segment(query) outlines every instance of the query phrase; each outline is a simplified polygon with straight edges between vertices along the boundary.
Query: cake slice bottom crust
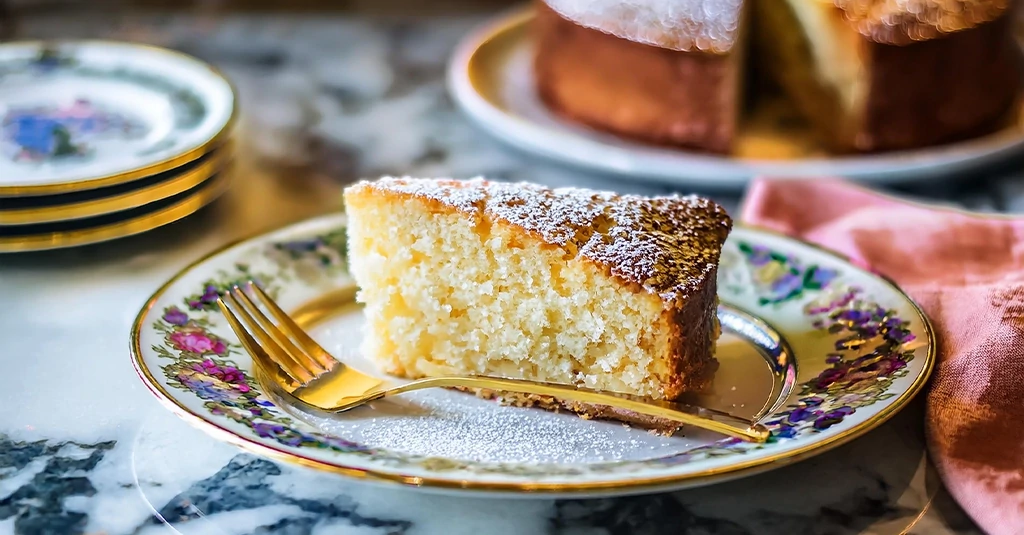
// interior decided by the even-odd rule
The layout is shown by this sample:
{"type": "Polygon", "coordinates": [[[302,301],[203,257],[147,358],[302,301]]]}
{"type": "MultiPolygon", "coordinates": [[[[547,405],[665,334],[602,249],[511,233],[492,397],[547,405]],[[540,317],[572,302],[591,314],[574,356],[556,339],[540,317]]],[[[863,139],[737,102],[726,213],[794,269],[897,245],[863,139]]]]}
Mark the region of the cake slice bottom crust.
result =
{"type": "Polygon", "coordinates": [[[605,405],[594,404],[563,400],[549,396],[493,391],[493,390],[456,387],[455,390],[474,394],[483,399],[492,400],[505,405],[528,408],[536,408],[552,412],[566,411],[588,420],[604,420],[621,422],[636,427],[647,430],[655,435],[670,436],[682,429],[683,425],[673,420],[646,415],[605,405]]]}

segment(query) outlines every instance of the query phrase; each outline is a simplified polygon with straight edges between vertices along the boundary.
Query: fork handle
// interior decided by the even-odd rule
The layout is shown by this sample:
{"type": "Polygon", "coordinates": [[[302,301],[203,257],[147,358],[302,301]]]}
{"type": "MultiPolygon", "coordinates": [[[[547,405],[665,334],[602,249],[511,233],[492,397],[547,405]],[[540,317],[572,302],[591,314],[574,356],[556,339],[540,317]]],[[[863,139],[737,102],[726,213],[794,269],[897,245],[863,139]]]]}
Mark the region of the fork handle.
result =
{"type": "Polygon", "coordinates": [[[712,409],[674,402],[654,400],[626,394],[600,392],[595,390],[567,385],[524,380],[477,376],[455,377],[442,376],[415,380],[385,390],[369,393],[350,403],[345,403],[333,410],[344,410],[354,405],[389,396],[422,389],[438,387],[454,387],[477,388],[549,396],[561,399],[620,408],[641,414],[670,420],[752,442],[764,443],[771,433],[765,426],[755,421],[712,409]]]}

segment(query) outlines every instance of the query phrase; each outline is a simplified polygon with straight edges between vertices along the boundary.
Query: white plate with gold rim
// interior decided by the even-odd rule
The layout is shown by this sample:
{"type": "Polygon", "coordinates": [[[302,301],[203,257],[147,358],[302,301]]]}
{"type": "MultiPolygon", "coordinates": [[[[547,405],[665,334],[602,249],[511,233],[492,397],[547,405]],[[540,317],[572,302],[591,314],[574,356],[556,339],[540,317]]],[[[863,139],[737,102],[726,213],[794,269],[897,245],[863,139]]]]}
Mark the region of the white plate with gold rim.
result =
{"type": "Polygon", "coordinates": [[[106,215],[137,208],[175,196],[201,185],[230,164],[233,153],[231,145],[224,145],[178,168],[128,183],[62,194],[4,198],[0,210],[0,230],[7,226],[18,226],[65,222],[106,215]]]}
{"type": "Polygon", "coordinates": [[[522,10],[495,19],[468,35],[458,46],[448,66],[448,88],[455,102],[477,126],[513,147],[567,165],[635,180],[649,180],[692,188],[741,189],[754,177],[843,177],[865,183],[900,184],[952,176],[994,164],[1024,153],[1024,108],[1015,112],[1002,130],[981,137],[950,144],[912,150],[849,156],[830,156],[784,103],[766,103],[758,107],[741,125],[734,155],[717,155],[642,144],[572,123],[555,115],[542,103],[535,89],[531,65],[533,50],[528,31],[532,10],[522,10]]]}
{"type": "Polygon", "coordinates": [[[724,248],[719,278],[720,315],[725,332],[717,347],[721,367],[712,392],[698,400],[704,405],[760,418],[774,433],[768,444],[754,445],[691,428],[674,437],[660,437],[613,422],[587,421],[571,415],[504,406],[448,390],[422,391],[379,401],[342,414],[317,414],[291,405],[257,379],[252,363],[217,310],[217,294],[233,282],[253,278],[265,287],[336,356],[365,372],[380,373],[357,352],[363,325],[361,309],[352,302],[355,288],[346,268],[344,214],[310,220],[232,245],[194,263],[155,292],[138,316],[131,335],[131,356],[141,379],[166,407],[213,436],[273,459],[367,480],[488,495],[530,494],[583,495],[635,493],[700,485],[759,472],[820,453],[875,428],[899,410],[922,388],[933,366],[935,346],[931,327],[916,305],[892,284],[827,252],[770,232],[744,227],[735,228],[724,248]]]}
{"type": "Polygon", "coordinates": [[[79,219],[35,224],[0,226],[0,253],[17,253],[67,248],[100,243],[146,232],[179,220],[195,213],[221,196],[229,188],[232,170],[230,164],[219,172],[202,180],[199,184],[181,192],[148,203],[117,211],[79,219]]]}
{"type": "Polygon", "coordinates": [[[39,195],[78,191],[123,183],[170,170],[202,156],[223,141],[236,114],[235,91],[224,77],[201,61],[178,52],[136,44],[101,41],[8,42],[0,46],[0,196],[39,195]]]}

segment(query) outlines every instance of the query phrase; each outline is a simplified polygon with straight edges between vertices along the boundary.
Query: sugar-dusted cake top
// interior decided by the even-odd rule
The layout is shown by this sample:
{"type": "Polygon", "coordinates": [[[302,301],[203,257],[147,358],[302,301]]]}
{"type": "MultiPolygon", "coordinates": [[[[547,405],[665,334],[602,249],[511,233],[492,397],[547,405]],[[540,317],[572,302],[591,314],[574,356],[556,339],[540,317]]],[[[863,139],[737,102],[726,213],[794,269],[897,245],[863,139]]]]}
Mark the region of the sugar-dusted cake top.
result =
{"type": "Polygon", "coordinates": [[[1012,0],[833,0],[836,6],[843,10],[845,18],[859,33],[872,40],[880,43],[901,45],[935,38],[941,35],[968,29],[998,18],[1009,8],[1012,0]]]}
{"type": "Polygon", "coordinates": [[[478,178],[467,181],[386,177],[373,182],[362,182],[350,187],[354,190],[366,188],[377,192],[415,196],[468,214],[498,219],[519,227],[549,244],[556,245],[571,253],[606,266],[613,276],[637,284],[669,301],[687,297],[707,277],[712,275],[718,263],[722,245],[732,227],[732,221],[724,209],[713,201],[695,196],[645,197],[574,188],[549,189],[535,184],[493,182],[478,178]]]}
{"type": "Polygon", "coordinates": [[[627,40],[674,50],[719,53],[729,52],[737,39],[743,0],[543,0],[546,4],[563,17],[580,25],[605,32],[627,40]]]}
{"type": "MultiPolygon", "coordinates": [[[[745,0],[542,0],[554,11],[574,23],[632,41],[673,50],[725,53],[732,49],[739,35],[739,26],[745,0]]],[[[863,36],[880,43],[901,45],[929,39],[971,28],[998,18],[1009,8],[1014,0],[804,0],[831,3],[842,10],[846,20],[863,36]]]]}

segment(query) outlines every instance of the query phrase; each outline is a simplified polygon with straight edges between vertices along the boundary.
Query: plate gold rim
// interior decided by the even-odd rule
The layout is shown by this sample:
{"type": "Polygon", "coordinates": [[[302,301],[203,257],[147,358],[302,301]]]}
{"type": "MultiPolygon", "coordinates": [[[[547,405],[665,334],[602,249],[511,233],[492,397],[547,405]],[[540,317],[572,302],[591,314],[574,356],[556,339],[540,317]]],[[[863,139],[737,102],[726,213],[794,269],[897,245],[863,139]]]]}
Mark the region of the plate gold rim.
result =
{"type": "Polygon", "coordinates": [[[230,184],[230,168],[226,168],[221,174],[209,179],[211,183],[205,186],[199,191],[174,204],[151,213],[123,221],[95,227],[65,232],[59,232],[28,236],[0,237],[0,253],[32,252],[94,244],[135,235],[169,224],[192,214],[213,201],[225,192],[230,184]]]}
{"type": "Polygon", "coordinates": [[[231,81],[220,69],[189,54],[154,45],[103,39],[54,39],[52,40],[23,40],[1,43],[0,47],[60,45],[98,45],[135,47],[148,50],[157,54],[188,60],[207,70],[214,76],[226,84],[232,96],[231,112],[223,126],[206,140],[198,145],[181,153],[150,164],[107,175],[74,181],[34,185],[0,186],[0,197],[11,196],[31,196],[68,193],[88,190],[101,187],[121,184],[177,168],[194,160],[218,148],[229,138],[238,119],[240,112],[237,89],[231,81]]]}
{"type": "Polygon", "coordinates": [[[157,301],[170,287],[198,265],[237,246],[272,235],[289,227],[335,218],[345,224],[344,214],[328,214],[232,241],[193,261],[179,271],[153,293],[141,309],[132,325],[129,347],[133,366],[141,380],[163,406],[193,426],[220,440],[234,445],[252,453],[287,463],[363,480],[408,487],[476,491],[492,494],[507,493],[527,493],[541,495],[567,494],[572,495],[600,494],[607,491],[648,492],[668,488],[711,483],[750,475],[817,455],[849,442],[882,425],[902,409],[921,391],[933,372],[936,358],[937,342],[933,325],[919,305],[890,279],[852,264],[847,257],[817,245],[768,229],[753,225],[739,224],[735,226],[785,238],[819,251],[845,263],[856,272],[876,279],[887,286],[913,306],[927,335],[928,345],[924,368],[909,387],[871,419],[831,438],[784,453],[694,473],[623,480],[579,483],[486,482],[408,475],[325,462],[249,439],[193,413],[160,385],[142,359],[141,332],[144,321],[157,301]]]}
{"type": "Polygon", "coordinates": [[[229,143],[208,154],[212,157],[195,168],[147,187],[116,195],[76,203],[11,210],[0,210],[0,226],[8,225],[15,226],[68,221],[103,215],[138,207],[183,193],[203,183],[227,166],[232,156],[232,147],[229,143]]]}

